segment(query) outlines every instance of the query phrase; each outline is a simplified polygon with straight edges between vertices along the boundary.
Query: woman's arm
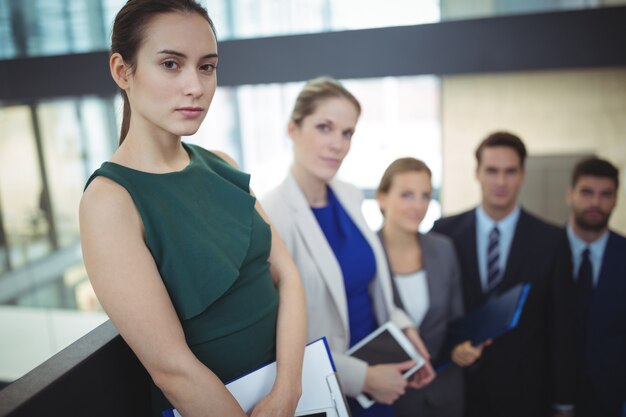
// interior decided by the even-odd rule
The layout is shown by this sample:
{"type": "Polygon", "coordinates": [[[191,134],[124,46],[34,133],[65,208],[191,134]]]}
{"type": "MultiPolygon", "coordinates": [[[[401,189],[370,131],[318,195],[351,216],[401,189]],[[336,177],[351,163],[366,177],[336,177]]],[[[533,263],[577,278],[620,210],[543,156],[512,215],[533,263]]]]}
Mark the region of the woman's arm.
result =
{"type": "Polygon", "coordinates": [[[271,416],[293,416],[301,393],[302,364],[307,331],[306,325],[306,302],[303,288],[298,271],[287,249],[279,235],[271,224],[270,220],[257,201],[256,207],[258,211],[271,228],[272,232],[272,247],[269,260],[271,265],[271,272],[279,293],[279,305],[277,325],[277,376],[272,391],[253,411],[252,417],[271,416]]]}
{"type": "Polygon", "coordinates": [[[404,329],[403,329],[407,337],[412,343],[416,349],[425,360],[425,364],[413,375],[409,382],[409,387],[417,389],[422,388],[431,383],[436,378],[436,373],[430,361],[431,357],[424,343],[415,327],[409,327],[404,329]]]}
{"type": "Polygon", "coordinates": [[[221,381],[193,355],[186,343],[182,328],[154,261],[143,239],[143,225],[130,196],[121,186],[103,177],[98,177],[90,184],[82,198],[79,211],[81,238],[84,260],[90,280],[102,305],[121,335],[137,356],[156,384],[179,412],[186,417],[233,416],[245,416],[243,411],[221,381]]]}
{"type": "MultiPolygon", "coordinates": [[[[269,260],[273,279],[279,293],[279,303],[277,325],[276,355],[277,359],[277,375],[271,392],[253,410],[252,417],[259,417],[265,416],[272,417],[293,416],[301,394],[302,366],[307,330],[306,325],[306,302],[303,288],[298,271],[285,245],[258,201],[255,206],[261,217],[271,226],[272,244],[269,260]]],[[[236,162],[228,155],[219,151],[213,151],[233,167],[238,168],[236,162]]],[[[251,195],[255,194],[250,190],[251,195]]]]}

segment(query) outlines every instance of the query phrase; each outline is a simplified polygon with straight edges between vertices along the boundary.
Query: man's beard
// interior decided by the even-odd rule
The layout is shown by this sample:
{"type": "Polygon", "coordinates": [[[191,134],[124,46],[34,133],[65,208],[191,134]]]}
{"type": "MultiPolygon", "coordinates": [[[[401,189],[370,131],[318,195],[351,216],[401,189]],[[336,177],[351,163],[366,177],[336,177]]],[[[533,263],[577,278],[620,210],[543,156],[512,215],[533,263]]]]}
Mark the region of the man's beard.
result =
{"type": "Polygon", "coordinates": [[[598,209],[593,210],[602,213],[602,217],[596,220],[589,220],[585,218],[585,212],[590,210],[588,210],[581,212],[574,211],[574,219],[576,224],[580,229],[591,232],[596,231],[602,231],[607,227],[610,215],[605,213],[598,209]]]}

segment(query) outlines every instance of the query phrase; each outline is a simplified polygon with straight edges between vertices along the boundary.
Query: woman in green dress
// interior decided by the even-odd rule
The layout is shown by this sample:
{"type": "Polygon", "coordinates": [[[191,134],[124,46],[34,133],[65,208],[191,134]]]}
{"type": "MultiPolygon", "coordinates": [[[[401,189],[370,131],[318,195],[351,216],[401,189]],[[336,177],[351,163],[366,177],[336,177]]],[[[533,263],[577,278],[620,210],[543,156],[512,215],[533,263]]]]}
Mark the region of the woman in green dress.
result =
{"type": "Polygon", "coordinates": [[[152,414],[156,416],[173,406],[184,416],[246,416],[223,383],[276,359],[278,372],[272,390],[253,410],[252,416],[293,416],[301,390],[301,369],[306,330],[304,295],[298,273],[284,246],[249,189],[249,176],[239,171],[228,156],[183,143],[181,137],[196,133],[208,110],[216,88],[217,46],[214,27],[205,10],[193,0],[129,0],[116,17],[112,36],[111,73],[124,98],[124,117],[118,150],[88,181],[80,206],[81,237],[85,264],[92,284],[106,312],[153,379],[152,414]]]}

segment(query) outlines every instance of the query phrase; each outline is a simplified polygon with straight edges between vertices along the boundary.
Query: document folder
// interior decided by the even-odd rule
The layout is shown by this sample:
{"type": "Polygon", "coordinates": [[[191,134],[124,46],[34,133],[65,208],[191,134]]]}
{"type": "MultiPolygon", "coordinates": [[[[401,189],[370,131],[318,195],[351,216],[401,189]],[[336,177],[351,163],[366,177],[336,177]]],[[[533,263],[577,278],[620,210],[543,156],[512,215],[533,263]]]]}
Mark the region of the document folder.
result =
{"type": "Polygon", "coordinates": [[[531,288],[530,282],[516,286],[503,293],[491,298],[482,306],[450,324],[445,342],[444,342],[440,359],[436,365],[438,372],[451,363],[451,354],[454,347],[463,342],[469,340],[476,346],[489,339],[493,339],[511,330],[517,326],[525,303],[531,288]]]}
{"type": "MultiPolygon", "coordinates": [[[[336,371],[328,345],[324,337],[308,344],[305,349],[302,373],[302,394],[296,409],[296,416],[350,417],[350,412],[336,376],[336,371]]],[[[231,393],[245,412],[249,415],[257,403],[271,391],[276,375],[276,363],[273,362],[234,380],[226,384],[226,387],[231,393]]],[[[180,417],[179,413],[173,408],[162,412],[163,417],[180,417]]]]}

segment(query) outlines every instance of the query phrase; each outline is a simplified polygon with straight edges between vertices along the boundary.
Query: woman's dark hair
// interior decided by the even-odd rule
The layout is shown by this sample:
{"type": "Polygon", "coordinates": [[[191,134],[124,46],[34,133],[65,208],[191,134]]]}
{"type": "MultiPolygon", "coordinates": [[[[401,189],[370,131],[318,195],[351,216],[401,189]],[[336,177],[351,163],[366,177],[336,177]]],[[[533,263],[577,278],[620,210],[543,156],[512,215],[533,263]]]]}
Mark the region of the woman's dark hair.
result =
{"type": "MultiPolygon", "coordinates": [[[[215,36],[215,27],[206,10],[194,0],[128,0],[116,16],[113,27],[111,43],[111,55],[118,52],[133,73],[135,71],[137,53],[144,38],[145,31],[151,19],[157,15],[174,12],[183,13],[196,13],[206,19],[215,36]]],[[[119,144],[121,145],[129,130],[131,111],[126,93],[122,90],[122,95],[124,102],[123,116],[119,144]]]]}
{"type": "Polygon", "coordinates": [[[340,82],[332,78],[326,77],[319,77],[310,80],[307,82],[297,97],[290,119],[296,125],[300,126],[304,118],[314,113],[320,103],[325,100],[331,98],[344,98],[351,102],[357,110],[359,116],[361,112],[361,107],[359,102],[354,95],[347,90],[340,82]]]}

